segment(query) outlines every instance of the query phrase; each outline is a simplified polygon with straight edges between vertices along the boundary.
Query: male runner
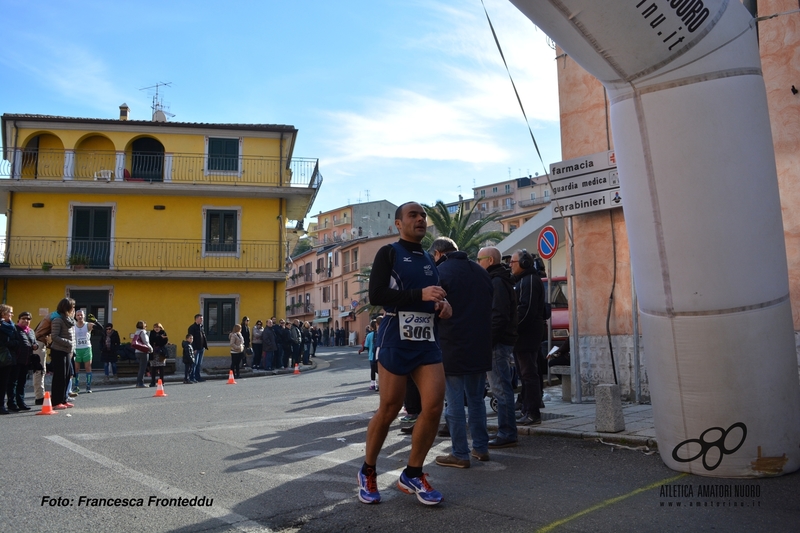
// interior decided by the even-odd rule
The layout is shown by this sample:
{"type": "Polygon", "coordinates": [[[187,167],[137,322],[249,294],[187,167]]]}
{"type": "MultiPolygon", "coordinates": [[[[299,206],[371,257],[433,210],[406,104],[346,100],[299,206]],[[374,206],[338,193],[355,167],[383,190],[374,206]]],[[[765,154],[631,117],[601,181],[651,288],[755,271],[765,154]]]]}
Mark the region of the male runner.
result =
{"type": "Polygon", "coordinates": [[[80,392],[79,387],[79,375],[81,362],[84,366],[86,375],[86,393],[92,393],[92,370],[91,366],[92,360],[92,352],[90,342],[90,324],[84,321],[85,315],[83,310],[76,310],[75,315],[76,324],[74,329],[75,331],[75,374],[73,380],[73,392],[80,392]]]}
{"type": "Polygon", "coordinates": [[[400,241],[383,247],[377,252],[372,268],[369,286],[370,304],[383,306],[386,313],[375,338],[375,346],[379,347],[380,401],[378,409],[370,421],[367,431],[365,462],[358,474],[359,500],[364,503],[379,503],[381,498],[377,486],[376,463],[390,425],[402,407],[408,374],[412,377],[420,391],[422,410],[416,421],[408,464],[396,484],[404,492],[416,495],[419,501],[429,506],[442,502],[442,495],[430,486],[422,469],[425,458],[435,439],[443,406],[445,379],[435,323],[435,314],[444,319],[451,317],[452,309],[445,299],[446,293],[438,284],[438,274],[434,261],[422,248],[420,244],[427,231],[427,216],[423,207],[414,201],[399,206],[395,214],[395,223],[400,235],[400,241]]]}

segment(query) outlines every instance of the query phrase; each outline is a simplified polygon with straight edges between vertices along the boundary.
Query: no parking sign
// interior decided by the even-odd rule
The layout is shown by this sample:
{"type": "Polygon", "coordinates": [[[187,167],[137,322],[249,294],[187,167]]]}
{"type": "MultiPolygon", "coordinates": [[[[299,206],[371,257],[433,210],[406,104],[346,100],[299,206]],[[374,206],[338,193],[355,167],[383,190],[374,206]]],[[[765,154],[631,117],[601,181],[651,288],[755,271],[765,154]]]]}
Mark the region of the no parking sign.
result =
{"type": "Polygon", "coordinates": [[[537,240],[538,251],[541,258],[547,260],[551,259],[555,254],[558,248],[558,235],[556,229],[552,226],[548,225],[541,230],[537,240]]]}

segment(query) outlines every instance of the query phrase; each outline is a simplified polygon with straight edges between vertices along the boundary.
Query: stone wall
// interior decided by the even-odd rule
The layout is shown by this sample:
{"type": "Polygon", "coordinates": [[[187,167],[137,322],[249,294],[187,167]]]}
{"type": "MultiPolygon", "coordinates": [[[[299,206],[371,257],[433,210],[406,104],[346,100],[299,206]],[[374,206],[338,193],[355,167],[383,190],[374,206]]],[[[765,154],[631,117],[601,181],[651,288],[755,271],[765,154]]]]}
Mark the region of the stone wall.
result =
{"type": "MultiPolygon", "coordinates": [[[[614,384],[614,378],[611,361],[608,340],[607,336],[579,336],[579,342],[581,366],[580,370],[583,399],[594,397],[594,387],[599,384],[614,384]]],[[[635,377],[633,355],[633,335],[611,335],[618,380],[622,399],[626,401],[635,401],[635,377]]],[[[640,338],[639,346],[641,403],[650,403],[650,394],[645,363],[644,349],[640,338]]]]}

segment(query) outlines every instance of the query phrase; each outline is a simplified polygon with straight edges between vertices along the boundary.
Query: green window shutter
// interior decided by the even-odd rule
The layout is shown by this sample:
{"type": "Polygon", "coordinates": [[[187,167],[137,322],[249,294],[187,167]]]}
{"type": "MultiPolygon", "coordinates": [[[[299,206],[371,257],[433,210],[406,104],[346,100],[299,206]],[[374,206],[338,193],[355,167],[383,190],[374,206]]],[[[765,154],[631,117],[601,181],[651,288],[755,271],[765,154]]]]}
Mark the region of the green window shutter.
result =
{"type": "Polygon", "coordinates": [[[208,143],[208,170],[213,171],[238,172],[239,168],[239,139],[213,138],[209,138],[208,143]]]}

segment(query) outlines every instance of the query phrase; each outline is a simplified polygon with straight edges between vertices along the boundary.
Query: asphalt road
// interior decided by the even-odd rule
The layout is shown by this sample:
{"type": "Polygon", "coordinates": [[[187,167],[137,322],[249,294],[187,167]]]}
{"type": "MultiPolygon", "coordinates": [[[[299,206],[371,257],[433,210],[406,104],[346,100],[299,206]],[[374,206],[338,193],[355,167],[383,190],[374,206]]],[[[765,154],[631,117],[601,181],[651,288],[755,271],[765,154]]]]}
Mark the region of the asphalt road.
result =
{"type": "Polygon", "coordinates": [[[301,531],[306,532],[399,531],[486,532],[527,531],[797,531],[800,523],[800,475],[760,480],[721,480],[681,475],[665,467],[658,456],[584,440],[556,437],[522,437],[519,447],[491,452],[491,461],[460,470],[433,465],[434,456],[449,452],[449,440],[438,438],[425,466],[432,484],[446,496],[442,505],[427,508],[394,486],[406,460],[411,438],[392,429],[379,461],[379,484],[384,502],[366,506],[357,501],[355,475],[363,460],[366,425],[378,401],[377,394],[368,390],[369,371],[365,356],[328,349],[319,355],[317,369],[302,374],[241,379],[234,387],[223,380],[194,385],[166,384],[167,398],[153,398],[154,390],[124,386],[96,387],[96,393],[79,397],[76,407],[53,416],[15,415],[0,417],[0,532],[145,531],[301,531]],[[112,499],[113,506],[97,506],[100,498],[112,499]]]}

